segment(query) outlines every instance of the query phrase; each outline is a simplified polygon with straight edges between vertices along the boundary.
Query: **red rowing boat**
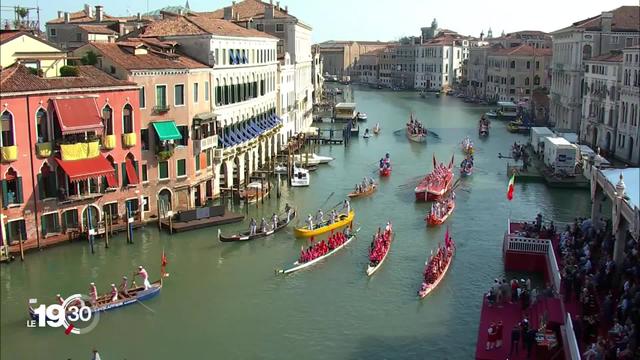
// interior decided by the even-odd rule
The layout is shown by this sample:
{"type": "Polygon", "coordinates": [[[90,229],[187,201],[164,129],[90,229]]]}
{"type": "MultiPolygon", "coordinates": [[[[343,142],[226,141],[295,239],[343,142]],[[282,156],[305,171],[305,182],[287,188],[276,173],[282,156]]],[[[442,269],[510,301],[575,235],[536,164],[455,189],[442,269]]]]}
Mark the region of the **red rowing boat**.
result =
{"type": "Polygon", "coordinates": [[[437,203],[441,208],[446,210],[440,212],[439,216],[433,210],[429,212],[425,219],[428,225],[435,226],[444,223],[453,212],[455,208],[455,200],[452,198],[448,198],[442,200],[437,203]]]}
{"type": "Polygon", "coordinates": [[[416,200],[421,201],[434,201],[440,199],[444,194],[450,190],[453,184],[454,177],[453,170],[453,162],[454,158],[453,156],[448,166],[442,165],[438,166],[434,155],[433,157],[434,171],[423,178],[419,183],[414,190],[415,194],[416,200]],[[436,169],[440,167],[440,172],[444,172],[444,175],[436,175],[436,169]]]}
{"type": "Polygon", "coordinates": [[[383,167],[379,169],[379,175],[385,177],[390,176],[391,172],[391,167],[383,167]]]}
{"type": "Polygon", "coordinates": [[[418,295],[420,299],[424,298],[436,288],[445,276],[449,268],[455,253],[455,243],[449,236],[448,228],[445,235],[445,245],[439,248],[436,256],[431,256],[426,264],[423,275],[423,281],[421,287],[418,292],[418,295]]]}

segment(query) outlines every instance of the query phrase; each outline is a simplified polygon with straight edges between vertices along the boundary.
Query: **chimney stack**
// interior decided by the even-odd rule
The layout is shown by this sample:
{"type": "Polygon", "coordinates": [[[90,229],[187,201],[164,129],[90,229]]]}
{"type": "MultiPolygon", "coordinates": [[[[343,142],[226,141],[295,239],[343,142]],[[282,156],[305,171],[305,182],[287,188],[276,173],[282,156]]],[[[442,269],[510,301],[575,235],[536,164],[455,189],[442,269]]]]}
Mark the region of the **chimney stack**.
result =
{"type": "Polygon", "coordinates": [[[280,10],[280,1],[277,1],[276,4],[276,9],[279,10],[280,10]]]}
{"type": "Polygon", "coordinates": [[[602,12],[601,15],[601,28],[603,33],[607,33],[611,32],[612,23],[613,17],[613,13],[611,12],[602,12]]]}
{"type": "Polygon", "coordinates": [[[284,12],[287,13],[288,13],[288,5],[286,5],[284,9],[284,12]]]}
{"type": "Polygon", "coordinates": [[[264,18],[267,19],[273,19],[274,17],[274,6],[271,4],[265,4],[264,18]]]}
{"type": "Polygon", "coordinates": [[[234,18],[234,11],[233,6],[229,6],[224,8],[224,20],[233,20],[234,18]]]}
{"type": "Polygon", "coordinates": [[[94,16],[93,12],[93,8],[88,4],[84,4],[84,11],[87,16],[93,18],[94,16]]]}
{"type": "Polygon", "coordinates": [[[140,12],[138,12],[137,15],[137,20],[140,21],[142,20],[142,17],[140,12]]]}
{"type": "Polygon", "coordinates": [[[99,5],[96,5],[95,8],[95,15],[96,19],[98,22],[102,22],[104,19],[104,17],[103,6],[99,5]]]}
{"type": "Polygon", "coordinates": [[[64,23],[69,23],[70,21],[70,14],[67,12],[65,12],[64,15],[64,23]]]}
{"type": "Polygon", "coordinates": [[[62,18],[63,16],[63,11],[58,10],[57,14],[58,14],[57,18],[62,18]]]}

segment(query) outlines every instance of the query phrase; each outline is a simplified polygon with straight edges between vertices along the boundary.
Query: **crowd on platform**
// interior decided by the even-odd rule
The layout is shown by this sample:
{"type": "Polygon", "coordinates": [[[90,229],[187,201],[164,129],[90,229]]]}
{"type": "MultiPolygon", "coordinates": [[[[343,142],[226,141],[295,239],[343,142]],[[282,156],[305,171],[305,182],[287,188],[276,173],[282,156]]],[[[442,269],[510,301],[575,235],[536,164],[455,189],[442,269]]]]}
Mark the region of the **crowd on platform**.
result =
{"type": "Polygon", "coordinates": [[[630,237],[624,244],[622,263],[618,265],[613,259],[615,237],[611,235],[611,223],[601,219],[595,224],[589,219],[576,218],[573,224],[567,226],[560,236],[560,250],[562,254],[562,272],[565,301],[570,302],[575,299],[579,302],[581,315],[576,315],[573,321],[577,339],[587,345],[583,355],[583,359],[629,359],[638,358],[638,344],[640,340],[637,326],[640,322],[640,248],[639,243],[630,237]]]}
{"type": "Polygon", "coordinates": [[[306,250],[302,248],[298,263],[306,263],[326,254],[340,246],[349,238],[343,232],[339,232],[330,236],[327,241],[323,240],[320,242],[310,246],[306,250]]]}

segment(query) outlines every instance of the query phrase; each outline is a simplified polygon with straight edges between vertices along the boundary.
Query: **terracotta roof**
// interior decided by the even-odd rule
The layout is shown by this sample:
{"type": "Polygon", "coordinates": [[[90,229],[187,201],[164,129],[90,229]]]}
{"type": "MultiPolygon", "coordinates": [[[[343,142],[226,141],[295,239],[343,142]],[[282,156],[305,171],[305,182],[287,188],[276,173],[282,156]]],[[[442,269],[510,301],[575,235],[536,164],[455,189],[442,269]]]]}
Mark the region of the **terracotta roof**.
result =
{"type": "Polygon", "coordinates": [[[4,30],[0,32],[0,44],[2,44],[6,42],[14,39],[22,35],[24,35],[29,34],[23,31],[16,31],[10,30],[8,31],[4,30]]]}
{"type": "MultiPolygon", "coordinates": [[[[618,8],[610,11],[613,15],[612,24],[612,31],[617,32],[636,32],[640,31],[640,6],[622,6],[618,8]]],[[[572,24],[575,27],[593,31],[601,31],[601,20],[602,14],[579,21],[572,24]]]]}
{"type": "MultiPolygon", "coordinates": [[[[96,21],[95,17],[89,16],[84,10],[80,10],[80,11],[69,13],[70,18],[69,23],[81,23],[92,22],[96,21]]],[[[47,22],[47,24],[55,24],[64,23],[64,16],[62,17],[56,18],[47,22]]],[[[111,16],[104,13],[104,21],[110,21],[108,20],[114,21],[119,18],[111,16]]]]}
{"type": "Polygon", "coordinates": [[[78,28],[82,29],[88,32],[88,33],[97,34],[103,34],[112,35],[117,34],[117,32],[109,28],[105,25],[93,25],[81,24],[83,25],[78,25],[78,28]]]}
{"type": "Polygon", "coordinates": [[[108,58],[116,64],[127,70],[162,69],[183,69],[208,68],[209,66],[184,55],[180,54],[165,54],[154,50],[142,42],[128,41],[127,42],[107,43],[97,42],[84,45],[93,47],[99,51],[103,57],[108,58]],[[142,47],[148,48],[147,54],[135,55],[125,48],[142,47]]]}
{"type": "Polygon", "coordinates": [[[498,47],[494,47],[490,50],[489,55],[492,56],[552,56],[552,49],[546,48],[536,48],[526,44],[523,44],[516,47],[508,48],[498,47]]]}
{"type": "MultiPolygon", "coordinates": [[[[245,21],[251,18],[256,19],[264,19],[265,7],[272,4],[256,0],[244,0],[236,3],[233,7],[234,13],[239,15],[239,21],[245,21]]],[[[295,17],[285,12],[283,6],[278,10],[275,5],[271,5],[274,7],[274,18],[287,18],[296,19],[295,17]]],[[[215,18],[222,19],[224,18],[224,7],[211,12],[200,14],[207,14],[215,18]]],[[[227,5],[231,7],[231,4],[227,5]]]]}
{"type": "Polygon", "coordinates": [[[0,87],[3,93],[53,90],[60,89],[83,88],[94,88],[120,86],[136,86],[136,84],[131,82],[117,79],[92,66],[79,66],[79,75],[75,77],[66,77],[42,78],[32,74],[30,70],[23,65],[17,64],[4,69],[0,70],[0,87]]]}
{"type": "Polygon", "coordinates": [[[210,15],[202,14],[185,16],[178,16],[153,22],[144,27],[138,36],[142,38],[149,37],[157,37],[187,35],[201,35],[208,34],[224,36],[246,37],[277,38],[257,30],[244,28],[229,21],[218,19],[210,15]]]}
{"type": "Polygon", "coordinates": [[[586,62],[592,61],[601,62],[622,62],[623,58],[623,54],[620,52],[616,52],[614,53],[610,53],[597,56],[591,58],[587,60],[585,59],[586,62]]]}

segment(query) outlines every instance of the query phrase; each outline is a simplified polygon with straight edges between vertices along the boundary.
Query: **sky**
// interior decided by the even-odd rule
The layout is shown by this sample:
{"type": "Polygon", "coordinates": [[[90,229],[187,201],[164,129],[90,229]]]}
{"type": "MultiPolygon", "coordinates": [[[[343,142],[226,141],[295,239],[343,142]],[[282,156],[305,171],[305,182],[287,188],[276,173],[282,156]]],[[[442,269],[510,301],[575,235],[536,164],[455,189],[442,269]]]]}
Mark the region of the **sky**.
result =
{"type": "MultiPolygon", "coordinates": [[[[624,5],[638,5],[637,0],[541,0],[517,2],[510,0],[452,0],[444,1],[422,0],[281,0],[281,7],[288,5],[290,13],[303,22],[313,27],[313,42],[320,42],[330,40],[352,40],[385,41],[396,40],[403,36],[419,35],[421,27],[429,26],[435,17],[439,26],[466,35],[478,36],[482,30],[485,34],[491,26],[494,36],[499,36],[503,30],[507,33],[522,30],[539,30],[549,32],[568,26],[572,23],[624,5]]],[[[185,0],[103,0],[99,3],[82,0],[62,0],[58,1],[34,0],[2,0],[2,6],[20,5],[24,7],[37,6],[38,2],[41,9],[41,24],[56,17],[58,10],[73,12],[82,9],[85,2],[91,5],[102,4],[106,13],[116,16],[132,15],[173,5],[184,5],[185,0]]],[[[230,5],[232,1],[208,0],[189,0],[190,8],[195,11],[208,11],[230,5]]],[[[13,18],[13,13],[3,8],[1,19],[13,18]]]]}

